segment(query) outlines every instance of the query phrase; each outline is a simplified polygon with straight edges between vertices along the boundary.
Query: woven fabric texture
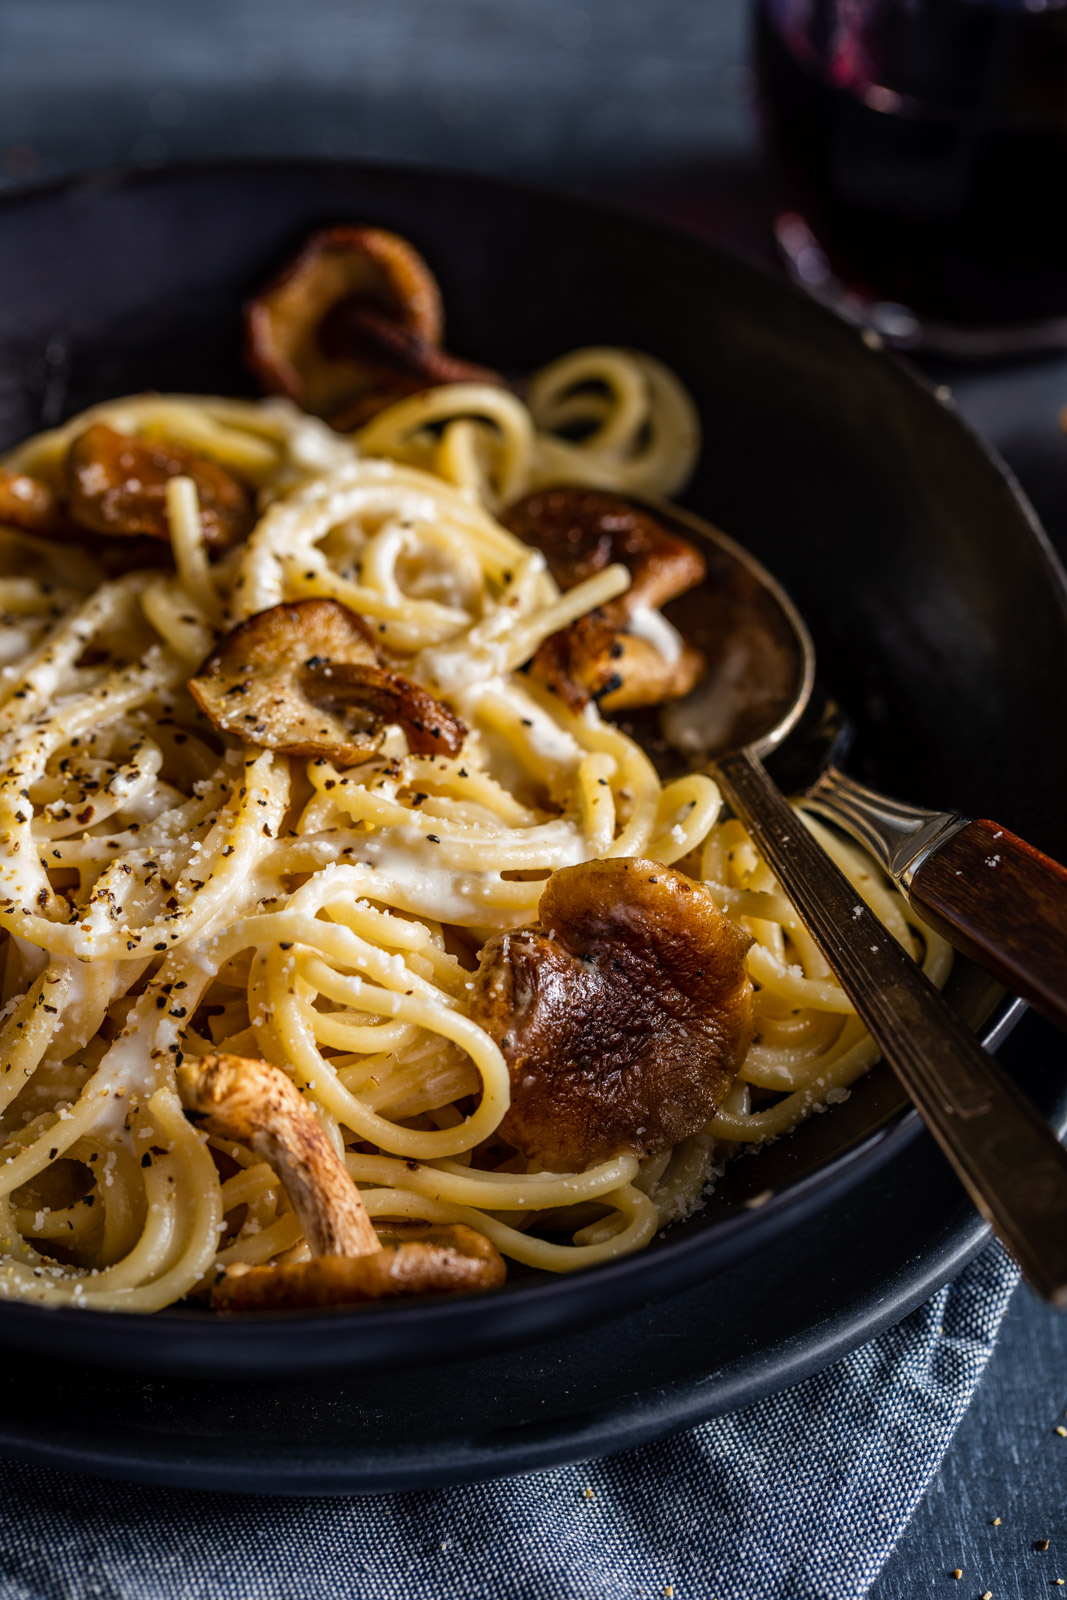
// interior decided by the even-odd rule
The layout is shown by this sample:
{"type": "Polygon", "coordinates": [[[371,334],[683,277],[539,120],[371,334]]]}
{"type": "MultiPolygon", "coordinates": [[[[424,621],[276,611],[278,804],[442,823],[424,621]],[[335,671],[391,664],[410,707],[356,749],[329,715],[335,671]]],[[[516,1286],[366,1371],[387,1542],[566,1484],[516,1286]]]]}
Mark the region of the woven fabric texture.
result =
{"type": "Polygon", "coordinates": [[[505,1481],[430,1492],[346,1499],[254,1498],[103,1483],[11,1461],[0,1463],[0,1600],[456,1600],[823,1600],[863,1600],[929,1482],[979,1382],[1018,1275],[996,1245],[926,1306],[841,1362],[781,1395],[647,1447],[604,1459],[505,1481]]]}

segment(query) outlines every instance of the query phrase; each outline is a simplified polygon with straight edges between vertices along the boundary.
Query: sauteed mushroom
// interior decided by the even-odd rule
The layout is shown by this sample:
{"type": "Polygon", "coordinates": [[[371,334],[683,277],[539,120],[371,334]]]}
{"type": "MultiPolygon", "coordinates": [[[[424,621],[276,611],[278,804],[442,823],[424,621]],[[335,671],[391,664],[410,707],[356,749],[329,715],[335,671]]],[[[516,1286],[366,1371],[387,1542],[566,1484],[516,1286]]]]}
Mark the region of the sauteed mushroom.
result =
{"type": "Polygon", "coordinates": [[[617,561],[629,567],[633,579],[627,593],[545,641],[533,659],[531,673],[558,693],[572,709],[580,709],[593,697],[608,711],[638,708],[682,696],[695,686],[705,666],[701,653],[677,637],[663,620],[649,615],[702,580],[706,564],[696,548],[667,529],[649,512],[620,497],[600,491],[561,487],[533,493],[511,507],[502,520],[512,533],[543,551],[552,575],[565,591],[617,561]]]}
{"type": "Polygon", "coordinates": [[[312,598],[278,605],[251,617],[232,630],[211,653],[187,685],[196,702],[216,727],[245,741],[295,756],[328,757],[348,766],[364,758],[380,746],[386,723],[400,724],[414,753],[457,755],[467,730],[448,708],[420,686],[385,666],[366,623],[335,600],[312,598]]]}
{"type": "Polygon", "coordinates": [[[387,230],[341,225],[313,235],[293,261],[245,310],[248,361],[268,392],[283,394],[342,430],[353,429],[394,400],[428,387],[451,382],[500,382],[498,375],[456,359],[441,349],[443,310],[437,283],[422,257],[407,241],[387,230]]]}
{"type": "Polygon", "coordinates": [[[264,1061],[222,1054],[187,1061],[178,1071],[179,1088],[187,1114],[213,1135],[244,1144],[276,1169],[303,1227],[305,1239],[313,1255],[359,1256],[380,1249],[380,1244],[355,1185],[311,1109],[285,1073],[264,1061]]]}
{"type": "Polygon", "coordinates": [[[497,1249],[485,1236],[463,1224],[390,1223],[382,1225],[382,1237],[374,1253],[353,1258],[326,1254],[305,1262],[262,1267],[233,1264],[213,1292],[212,1304],[222,1311],[306,1309],[409,1296],[490,1289],[504,1284],[507,1269],[497,1249]]]}
{"type": "Polygon", "coordinates": [[[596,860],[554,873],[539,902],[540,928],[496,936],[482,948],[470,1014],[499,1044],[509,1065],[513,1099],[499,1131],[504,1140],[550,1169],[576,1171],[627,1150],[643,1155],[665,1149],[706,1126],[732,1083],[750,1041],[752,988],[744,962],[751,939],[720,913],[702,886],[650,860],[596,860]]]}
{"type": "Polygon", "coordinates": [[[341,432],[355,431],[387,405],[425,389],[453,383],[486,383],[498,385],[503,381],[497,373],[458,358],[407,329],[389,316],[353,301],[344,302],[326,317],[322,331],[322,344],[330,356],[362,363],[369,380],[377,369],[377,379],[342,405],[330,418],[332,425],[341,432]]]}
{"type": "Polygon", "coordinates": [[[254,523],[254,510],[248,490],[236,477],[215,463],[177,444],[141,440],[119,433],[103,422],[91,425],[71,445],[66,464],[68,505],[71,517],[82,526],[97,533],[127,537],[143,535],[168,543],[170,536],[166,505],[167,483],[176,476],[190,476],[197,488],[204,542],[210,552],[219,553],[248,535],[254,523]]]}
{"type": "Polygon", "coordinates": [[[705,575],[705,561],[695,547],[666,528],[652,513],[621,497],[603,491],[566,486],[533,492],[511,506],[502,520],[517,537],[543,551],[552,576],[564,591],[615,563],[621,562],[631,570],[632,582],[626,597],[631,606],[659,607],[700,582],[705,575]]]}
{"type": "Polygon", "coordinates": [[[677,644],[677,654],[665,654],[654,641],[630,631],[623,598],[593,611],[546,639],[535,654],[529,670],[532,676],[556,693],[572,711],[580,711],[592,698],[608,713],[661,704],[690,692],[705,669],[703,654],[683,641],[677,644]]]}
{"type": "Polygon", "coordinates": [[[47,484],[30,476],[0,468],[0,522],[27,532],[47,537],[60,537],[70,532],[70,525],[57,495],[47,484]]]}
{"type": "Polygon", "coordinates": [[[224,1311],[271,1310],[352,1303],[383,1298],[495,1287],[505,1281],[505,1264],[490,1241],[467,1226],[396,1222],[384,1223],[381,1238],[369,1218],[357,1188],[314,1115],[286,1074],[266,1062],[227,1055],[211,1055],[187,1062],[178,1070],[179,1087],[187,1115],[217,1136],[246,1145],[269,1162],[278,1173],[302,1225],[313,1260],[266,1266],[231,1265],[212,1293],[212,1303],[224,1311]]]}

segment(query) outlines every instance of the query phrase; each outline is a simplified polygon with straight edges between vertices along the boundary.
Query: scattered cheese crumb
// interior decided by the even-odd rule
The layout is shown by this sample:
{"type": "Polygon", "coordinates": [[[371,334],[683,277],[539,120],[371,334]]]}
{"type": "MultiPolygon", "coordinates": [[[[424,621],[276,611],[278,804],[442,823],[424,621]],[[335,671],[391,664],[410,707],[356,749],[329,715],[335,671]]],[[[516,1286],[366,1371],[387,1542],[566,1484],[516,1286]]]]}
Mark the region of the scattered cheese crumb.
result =
{"type": "Polygon", "coordinates": [[[963,1573],[961,1568],[957,1567],[953,1572],[952,1576],[957,1580],[961,1580],[963,1573]]]}
{"type": "Polygon", "coordinates": [[[992,1525],[997,1526],[1001,1525],[1002,1520],[998,1515],[993,1521],[992,1525]]]}
{"type": "Polygon", "coordinates": [[[981,1600],[993,1600],[992,1591],[988,1590],[982,1595],[981,1600]]]}
{"type": "Polygon", "coordinates": [[[1067,1437],[1067,1429],[1061,1424],[1056,1427],[1055,1431],[1058,1436],[1063,1437],[1067,1437]]]}
{"type": "Polygon", "coordinates": [[[594,1498],[594,1492],[591,1487],[584,1487],[583,1494],[585,1499],[590,1500],[594,1498]]]}
{"type": "Polygon", "coordinates": [[[665,1600],[674,1600],[674,1588],[673,1584],[667,1584],[664,1589],[665,1600]]]}

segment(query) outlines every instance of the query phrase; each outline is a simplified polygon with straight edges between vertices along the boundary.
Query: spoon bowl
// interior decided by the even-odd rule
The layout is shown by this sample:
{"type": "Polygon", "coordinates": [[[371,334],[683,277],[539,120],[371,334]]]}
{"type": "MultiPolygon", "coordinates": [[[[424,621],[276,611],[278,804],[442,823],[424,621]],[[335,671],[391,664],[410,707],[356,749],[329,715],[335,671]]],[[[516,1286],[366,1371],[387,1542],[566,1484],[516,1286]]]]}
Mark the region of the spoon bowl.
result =
{"type": "Polygon", "coordinates": [[[777,579],[741,545],[697,515],[658,501],[646,505],[671,530],[697,544],[708,568],[704,582],[665,608],[665,614],[682,635],[702,651],[708,666],[703,679],[689,695],[633,723],[634,732],[664,772],[697,769],[733,750],[748,746],[762,759],[778,749],[800,723],[811,702],[815,683],[815,649],[810,633],[797,607],[777,579]]]}

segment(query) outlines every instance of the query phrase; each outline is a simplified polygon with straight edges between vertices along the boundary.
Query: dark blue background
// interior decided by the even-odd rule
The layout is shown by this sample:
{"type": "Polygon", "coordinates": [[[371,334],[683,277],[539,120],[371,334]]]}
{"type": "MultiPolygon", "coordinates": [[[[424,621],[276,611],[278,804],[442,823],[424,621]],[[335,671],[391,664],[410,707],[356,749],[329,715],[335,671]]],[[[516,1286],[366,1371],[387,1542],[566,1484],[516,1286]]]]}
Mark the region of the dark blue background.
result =
{"type": "MultiPolygon", "coordinates": [[[[215,154],[301,154],[405,160],[495,172],[579,189],[679,220],[754,252],[768,254],[772,187],[758,160],[742,0],[310,0],[0,0],[0,189],[94,165],[215,154]]],[[[980,1392],[935,1483],[874,1591],[875,1600],[903,1600],[938,1594],[969,1600],[991,1590],[996,1600],[1057,1594],[1053,1579],[1067,1576],[1067,1442],[1053,1431],[1067,1408],[1067,1325],[1020,1291],[980,1392]]],[[[998,441],[1035,499],[1062,552],[1067,548],[1067,441],[1057,435],[1056,412],[1067,400],[1067,361],[1060,359],[992,372],[944,372],[965,412],[998,441]]],[[[1008,1050],[1067,1053],[1051,1029],[1028,1017],[1008,1050]]]]}

